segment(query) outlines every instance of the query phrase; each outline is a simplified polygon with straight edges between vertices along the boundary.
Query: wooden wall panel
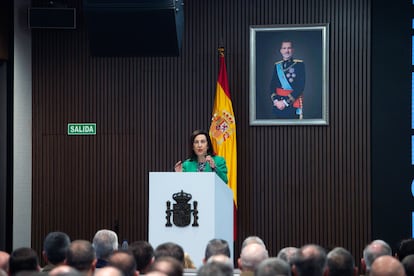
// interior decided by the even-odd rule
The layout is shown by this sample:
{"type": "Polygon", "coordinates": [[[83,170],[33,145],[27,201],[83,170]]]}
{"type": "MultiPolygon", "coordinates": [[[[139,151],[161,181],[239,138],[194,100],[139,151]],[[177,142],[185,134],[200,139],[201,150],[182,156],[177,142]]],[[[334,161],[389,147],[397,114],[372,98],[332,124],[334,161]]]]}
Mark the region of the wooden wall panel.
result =
{"type": "Polygon", "coordinates": [[[0,63],[4,61],[9,59],[10,38],[11,36],[10,31],[12,23],[11,24],[12,4],[11,6],[12,1],[2,1],[0,4],[0,63]]]}
{"type": "Polygon", "coordinates": [[[288,245],[299,246],[312,241],[326,247],[343,246],[350,249],[358,261],[364,246],[370,239],[370,184],[370,0],[278,0],[185,1],[185,25],[181,57],[90,57],[88,47],[88,37],[82,16],[81,0],[72,2],[78,10],[78,30],[33,30],[33,247],[40,250],[44,236],[50,231],[59,229],[66,232],[74,239],[91,239],[97,229],[104,228],[118,229],[120,239],[136,240],[147,239],[148,185],[148,171],[171,171],[174,163],[187,155],[187,141],[192,129],[209,127],[218,71],[217,47],[222,43],[226,48],[226,59],[229,82],[238,130],[238,237],[236,253],[242,240],[249,235],[259,235],[265,240],[273,256],[280,248],[288,245]],[[330,121],[328,126],[249,126],[249,26],[264,24],[309,24],[329,22],[329,101],[330,121]],[[67,122],[96,122],[98,135],[90,137],[70,137],[66,135],[67,122]]]}

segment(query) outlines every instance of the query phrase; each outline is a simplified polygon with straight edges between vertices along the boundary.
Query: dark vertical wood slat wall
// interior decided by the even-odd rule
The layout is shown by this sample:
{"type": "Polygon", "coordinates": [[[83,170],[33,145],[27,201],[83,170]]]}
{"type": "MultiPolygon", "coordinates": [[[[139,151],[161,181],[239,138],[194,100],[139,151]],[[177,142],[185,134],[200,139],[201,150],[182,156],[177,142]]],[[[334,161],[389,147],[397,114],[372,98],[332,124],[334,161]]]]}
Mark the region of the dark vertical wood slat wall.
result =
{"type": "Polygon", "coordinates": [[[40,251],[43,239],[47,232],[55,230],[65,231],[74,239],[91,239],[98,228],[119,228],[119,238],[132,240],[147,239],[148,203],[148,171],[171,171],[174,163],[187,155],[188,137],[194,128],[209,128],[218,71],[217,47],[222,43],[225,47],[229,83],[237,124],[238,146],[238,237],[236,253],[242,240],[249,235],[258,235],[264,238],[272,255],[276,255],[280,248],[289,245],[298,246],[311,242],[318,243],[326,247],[345,246],[359,259],[364,246],[370,239],[370,92],[370,0],[291,0],[225,1],[217,0],[185,2],[185,24],[182,52],[180,57],[91,57],[88,48],[88,35],[85,29],[81,1],[72,1],[78,12],[78,30],[33,30],[33,247],[40,251]],[[329,22],[329,108],[330,118],[328,126],[249,126],[249,26],[264,24],[309,24],[329,22]],[[66,128],[68,122],[97,122],[97,136],[68,137],[66,128]]]}

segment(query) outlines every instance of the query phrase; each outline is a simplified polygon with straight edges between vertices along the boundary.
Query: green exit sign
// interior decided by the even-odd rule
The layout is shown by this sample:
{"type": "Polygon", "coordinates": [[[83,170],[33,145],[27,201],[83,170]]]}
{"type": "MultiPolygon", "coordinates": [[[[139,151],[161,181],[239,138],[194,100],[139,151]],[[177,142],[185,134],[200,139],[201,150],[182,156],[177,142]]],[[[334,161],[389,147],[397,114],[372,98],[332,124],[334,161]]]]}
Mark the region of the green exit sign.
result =
{"type": "Polygon", "coordinates": [[[68,123],[68,135],[96,135],[96,123],[68,123]]]}

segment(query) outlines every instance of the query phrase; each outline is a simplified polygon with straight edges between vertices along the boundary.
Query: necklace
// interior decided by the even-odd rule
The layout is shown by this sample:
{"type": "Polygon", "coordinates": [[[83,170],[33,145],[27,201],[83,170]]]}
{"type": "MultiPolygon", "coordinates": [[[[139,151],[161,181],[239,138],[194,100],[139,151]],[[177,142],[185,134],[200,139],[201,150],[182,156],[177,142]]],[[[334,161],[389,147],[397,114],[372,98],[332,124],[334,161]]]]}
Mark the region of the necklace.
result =
{"type": "Polygon", "coordinates": [[[202,172],[204,171],[206,166],[206,162],[198,162],[197,170],[198,172],[202,172]]]}

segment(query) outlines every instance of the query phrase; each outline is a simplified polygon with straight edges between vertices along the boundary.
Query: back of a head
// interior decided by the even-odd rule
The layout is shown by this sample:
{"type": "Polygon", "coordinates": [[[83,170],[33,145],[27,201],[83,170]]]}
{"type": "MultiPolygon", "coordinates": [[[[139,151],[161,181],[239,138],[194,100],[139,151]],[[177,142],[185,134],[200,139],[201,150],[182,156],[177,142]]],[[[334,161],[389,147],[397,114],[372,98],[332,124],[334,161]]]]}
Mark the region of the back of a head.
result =
{"type": "Polygon", "coordinates": [[[93,246],[89,241],[83,240],[76,240],[71,243],[67,252],[66,263],[71,266],[80,271],[86,271],[90,270],[96,258],[95,252],[93,246]]]}
{"type": "Polygon", "coordinates": [[[398,259],[401,261],[402,260],[407,256],[409,255],[413,255],[414,253],[414,239],[412,238],[408,239],[406,239],[401,241],[398,249],[397,252],[398,259]]]}
{"type": "Polygon", "coordinates": [[[96,271],[94,274],[94,276],[124,276],[123,274],[118,268],[110,266],[108,266],[101,268],[96,270],[96,271]]]}
{"type": "Polygon", "coordinates": [[[289,264],[290,265],[292,265],[293,260],[296,254],[299,250],[299,248],[293,247],[284,247],[278,252],[277,257],[283,260],[289,264]]]}
{"type": "Polygon", "coordinates": [[[210,257],[214,255],[223,254],[229,257],[230,257],[230,250],[229,245],[227,241],[222,239],[213,239],[209,241],[206,247],[205,252],[204,260],[207,261],[210,257]]]}
{"type": "Polygon", "coordinates": [[[179,262],[176,258],[170,257],[166,256],[168,257],[160,257],[156,258],[154,262],[151,266],[149,270],[149,272],[157,271],[165,274],[168,276],[182,276],[184,271],[182,263],[179,262]]]}
{"type": "Polygon", "coordinates": [[[10,254],[8,254],[8,253],[4,251],[0,251],[0,269],[3,269],[4,271],[8,271],[9,267],[9,262],[10,254]]]}
{"type": "Polygon", "coordinates": [[[134,276],[136,273],[136,263],[134,258],[132,254],[124,251],[115,251],[109,258],[109,265],[117,268],[122,271],[123,275],[126,276],[134,276]]]}
{"type": "Polygon", "coordinates": [[[375,240],[366,246],[363,252],[363,256],[365,263],[367,272],[368,271],[369,271],[375,259],[381,256],[391,256],[392,252],[391,248],[385,241],[381,240],[375,240]]]}
{"type": "Polygon", "coordinates": [[[184,252],[183,248],[179,245],[175,243],[171,242],[166,242],[168,243],[159,244],[161,245],[157,246],[154,252],[154,256],[155,260],[156,260],[161,257],[171,257],[176,259],[177,260],[184,266],[184,252]]]}
{"type": "Polygon", "coordinates": [[[316,276],[323,276],[326,266],[326,254],[324,249],[318,245],[310,244],[311,245],[306,245],[299,249],[293,261],[294,265],[294,269],[296,270],[297,275],[316,276]]]}
{"type": "Polygon", "coordinates": [[[211,261],[209,261],[201,267],[199,268],[197,272],[197,276],[233,276],[233,269],[231,268],[227,265],[221,262],[211,261]]]}
{"type": "Polygon", "coordinates": [[[100,259],[107,259],[114,251],[118,249],[118,238],[117,234],[113,231],[111,230],[104,229],[97,231],[93,239],[93,246],[95,249],[97,258],[100,259]]]}
{"type": "Polygon", "coordinates": [[[9,263],[9,273],[10,275],[14,275],[18,273],[18,272],[27,271],[37,271],[39,268],[39,262],[37,254],[34,250],[30,248],[23,247],[15,250],[10,254],[9,263]]]}
{"type": "Polygon", "coordinates": [[[240,256],[240,261],[239,265],[241,266],[241,270],[244,271],[255,271],[260,263],[264,260],[268,258],[268,252],[264,246],[260,244],[254,243],[253,243],[246,245],[242,250],[240,256]]]}
{"type": "Polygon", "coordinates": [[[49,272],[49,276],[82,276],[82,275],[79,271],[72,267],[67,265],[58,265],[49,272]]]}
{"type": "Polygon", "coordinates": [[[214,255],[209,258],[207,262],[208,263],[214,262],[218,263],[222,263],[226,265],[232,270],[234,270],[234,268],[233,261],[227,256],[223,254],[217,254],[219,255],[214,255]]]}
{"type": "Polygon", "coordinates": [[[165,273],[160,271],[149,271],[144,274],[147,276],[169,276],[165,273]]]}
{"type": "Polygon", "coordinates": [[[279,258],[276,258],[272,257],[274,258],[269,258],[261,262],[257,268],[255,272],[255,276],[291,276],[291,269],[289,264],[285,261],[279,258]]]}
{"type": "Polygon", "coordinates": [[[243,242],[242,245],[242,249],[248,245],[254,243],[259,244],[265,247],[266,249],[266,246],[264,242],[260,237],[256,236],[251,236],[247,237],[243,242]]]}
{"type": "Polygon", "coordinates": [[[141,273],[145,272],[145,270],[151,263],[152,259],[154,255],[154,250],[150,243],[146,241],[135,241],[129,245],[129,249],[132,253],[135,259],[137,267],[137,270],[141,273]]]}
{"type": "Polygon", "coordinates": [[[69,236],[65,233],[61,232],[50,232],[45,238],[43,246],[43,249],[47,258],[50,263],[54,264],[58,264],[64,261],[66,257],[66,253],[68,249],[70,244],[70,240],[69,236]]]}
{"type": "Polygon", "coordinates": [[[327,258],[327,265],[329,269],[329,276],[353,276],[355,271],[355,262],[353,257],[351,253],[345,249],[341,247],[336,247],[328,253],[327,258]]]}
{"type": "Polygon", "coordinates": [[[377,258],[373,263],[370,270],[369,275],[372,276],[405,276],[405,271],[403,266],[398,259],[395,258],[391,256],[385,255],[377,258]]]}
{"type": "Polygon", "coordinates": [[[408,255],[401,261],[404,268],[407,276],[414,276],[414,255],[408,255]]]}

